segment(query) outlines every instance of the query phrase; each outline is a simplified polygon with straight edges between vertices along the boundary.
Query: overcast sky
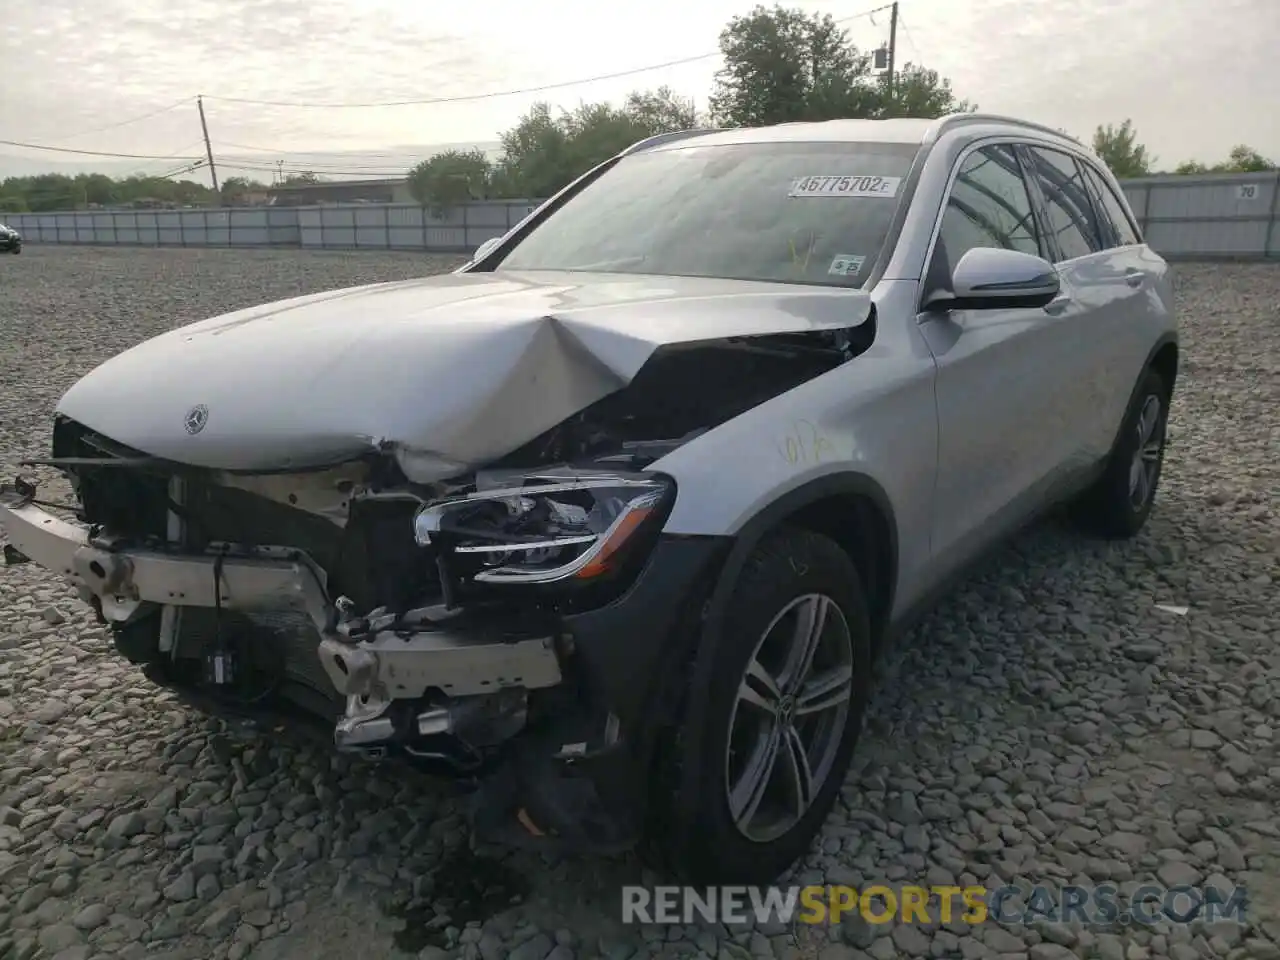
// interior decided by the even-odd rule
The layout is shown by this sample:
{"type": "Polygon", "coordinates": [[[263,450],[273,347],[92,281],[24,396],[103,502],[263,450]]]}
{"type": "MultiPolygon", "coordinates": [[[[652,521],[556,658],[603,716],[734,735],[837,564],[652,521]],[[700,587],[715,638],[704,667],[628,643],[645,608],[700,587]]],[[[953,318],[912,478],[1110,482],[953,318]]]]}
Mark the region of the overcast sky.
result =
{"type": "MultiPolygon", "coordinates": [[[[581,100],[619,99],[632,89],[668,84],[705,106],[718,62],[715,58],[624,78],[527,95],[446,104],[369,108],[288,108],[229,102],[216,97],[331,103],[457,96],[563,82],[713,52],[725,21],[752,8],[747,0],[648,0],[644,3],[573,0],[489,0],[467,3],[373,0],[9,0],[0,23],[4,83],[0,88],[0,139],[92,150],[180,157],[201,154],[199,119],[193,102],[138,123],[102,131],[103,126],[203,93],[215,152],[230,176],[232,163],[331,161],[314,152],[359,151],[350,164],[372,174],[402,170],[416,145],[494,140],[540,97],[570,108],[581,100]]],[[[938,69],[983,109],[1031,118],[1087,138],[1096,125],[1131,118],[1162,167],[1188,159],[1217,160],[1239,141],[1280,159],[1280,110],[1276,109],[1275,59],[1280,49],[1280,0],[902,0],[898,56],[938,69]]],[[[798,0],[794,5],[844,18],[853,42],[870,49],[888,37],[888,13],[856,18],[877,0],[798,0]]],[[[99,160],[0,146],[0,176],[71,162],[89,169],[99,160]]],[[[181,161],[129,161],[131,168],[159,173],[181,161]]]]}

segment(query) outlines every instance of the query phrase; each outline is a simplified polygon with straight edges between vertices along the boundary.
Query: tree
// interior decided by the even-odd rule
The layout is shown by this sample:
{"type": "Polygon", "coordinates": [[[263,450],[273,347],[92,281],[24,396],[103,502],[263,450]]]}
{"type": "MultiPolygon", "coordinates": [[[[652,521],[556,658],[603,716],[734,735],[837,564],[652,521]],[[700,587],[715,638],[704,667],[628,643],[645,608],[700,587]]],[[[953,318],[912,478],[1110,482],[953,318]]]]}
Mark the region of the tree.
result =
{"type": "Polygon", "coordinates": [[[726,65],[718,73],[710,107],[716,121],[727,126],[755,126],[798,121],[817,121],[842,118],[933,117],[976,109],[969,102],[957,100],[949,81],[921,65],[906,64],[897,72],[891,91],[886,74],[873,75],[870,57],[858,50],[830,15],[811,14],[799,9],[756,7],[746,15],[733,18],[720,35],[720,49],[726,65]]]}
{"type": "Polygon", "coordinates": [[[315,184],[321,182],[321,178],[316,173],[309,171],[303,171],[305,172],[293,173],[283,177],[282,184],[286,186],[296,185],[315,184]]]}
{"type": "Polygon", "coordinates": [[[968,101],[957,99],[949,79],[941,77],[937,71],[907,62],[895,77],[892,90],[888,89],[888,76],[882,76],[880,83],[880,107],[877,117],[913,117],[934,118],[956,113],[970,113],[976,111],[976,105],[968,101]]]}
{"type": "Polygon", "coordinates": [[[653,91],[632,91],[627,98],[622,110],[649,136],[665,132],[698,128],[703,122],[692,100],[679,96],[669,87],[663,86],[653,91]]]}
{"type": "Polygon", "coordinates": [[[29,211],[38,212],[80,209],[89,204],[118,207],[129,206],[142,202],[171,206],[203,204],[215,201],[218,197],[207,187],[189,180],[139,175],[116,179],[100,174],[81,174],[74,177],[58,174],[44,174],[35,176],[7,178],[0,186],[0,195],[20,201],[29,211]]]}
{"type": "Polygon", "coordinates": [[[492,172],[490,183],[493,197],[546,198],[581,175],[640,140],[659,134],[697,127],[700,121],[693,103],[663,86],[656,90],[632,92],[621,107],[608,103],[583,103],[573,110],[555,115],[548,103],[537,103],[515,126],[501,136],[502,157],[492,172]]]}
{"type": "Polygon", "coordinates": [[[502,157],[495,172],[495,183],[503,196],[528,198],[546,198],[569,182],[564,172],[567,167],[567,133],[552,114],[551,104],[541,102],[535,104],[516,126],[501,135],[502,157]]]}
{"type": "Polygon", "coordinates": [[[1126,119],[1118,128],[1109,124],[1105,126],[1099,125],[1094,132],[1092,143],[1093,149],[1117,178],[1136,178],[1150,175],[1155,159],[1149,155],[1146,147],[1137,141],[1131,119],[1126,119]]]}
{"type": "Polygon", "coordinates": [[[864,93],[870,70],[869,58],[859,53],[832,17],[776,6],[771,10],[759,5],[745,15],[734,17],[720,34],[719,45],[725,64],[717,74],[710,110],[718,123],[730,126],[755,126],[818,118],[848,110],[850,94],[864,93]]]}
{"type": "Polygon", "coordinates": [[[224,203],[231,204],[243,201],[246,196],[253,193],[267,190],[267,186],[260,182],[244,176],[233,176],[221,182],[221,196],[224,203]]]}
{"type": "Polygon", "coordinates": [[[1216,168],[1226,172],[1252,173],[1257,172],[1266,172],[1276,168],[1276,164],[1263,156],[1255,149],[1244,144],[1239,144],[1231,149],[1227,163],[1216,168]]]}
{"type": "Polygon", "coordinates": [[[411,168],[408,179],[408,188],[415,199],[422,205],[431,207],[438,217],[449,208],[471,200],[482,199],[488,196],[493,166],[483,150],[473,149],[467,151],[449,150],[435,155],[411,168]]]}
{"type": "Polygon", "coordinates": [[[100,206],[110,206],[117,198],[117,182],[110,177],[102,174],[79,174],[75,179],[78,188],[82,193],[85,203],[100,206]]]}
{"type": "Polygon", "coordinates": [[[1238,144],[1231,149],[1227,160],[1211,165],[1207,165],[1199,161],[1187,161],[1176,167],[1175,174],[1190,175],[1212,173],[1250,173],[1267,172],[1280,169],[1280,165],[1260,154],[1256,149],[1244,144],[1238,144]]]}

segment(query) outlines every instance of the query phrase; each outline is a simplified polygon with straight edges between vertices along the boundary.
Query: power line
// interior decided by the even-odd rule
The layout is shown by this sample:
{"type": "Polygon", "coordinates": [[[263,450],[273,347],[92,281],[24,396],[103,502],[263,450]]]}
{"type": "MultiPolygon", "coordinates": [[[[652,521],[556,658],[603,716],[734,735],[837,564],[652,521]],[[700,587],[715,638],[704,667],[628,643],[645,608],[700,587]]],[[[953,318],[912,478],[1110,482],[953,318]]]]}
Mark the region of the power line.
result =
{"type": "MultiPolygon", "coordinates": [[[[245,144],[219,139],[219,145],[274,156],[284,155],[301,157],[314,156],[325,156],[332,157],[336,151],[331,150],[315,151],[301,151],[283,150],[279,148],[245,144]]],[[[361,156],[381,158],[400,159],[418,156],[421,151],[375,152],[358,151],[361,156]]]]}
{"type": "Polygon", "coordinates": [[[53,143],[60,143],[83,136],[95,133],[99,133],[115,129],[152,118],[171,111],[192,101],[194,97],[188,96],[168,105],[144,114],[103,126],[86,130],[56,139],[53,143]]]}
{"type": "Polygon", "coordinates": [[[224,168],[239,171],[294,174],[311,173],[322,174],[326,176],[340,176],[361,177],[369,179],[377,179],[401,177],[407,176],[407,169],[391,170],[341,170],[315,169],[310,166],[294,166],[278,165],[278,166],[239,164],[222,160],[219,165],[224,168]]]}
{"type": "MultiPolygon", "coordinates": [[[[517,89],[458,96],[382,102],[328,103],[259,100],[247,98],[204,96],[208,100],[255,105],[309,108],[363,108],[469,102],[549,91],[631,76],[719,57],[720,50],[642,67],[584,78],[517,89]]],[[[150,155],[77,149],[27,142],[0,140],[0,145],[75,155],[119,159],[204,161],[200,156],[150,155]]],[[[187,97],[151,112],[91,130],[82,131],[63,140],[121,127],[160,115],[199,98],[187,97]]],[[[887,3],[850,16],[836,19],[835,24],[850,23],[896,7],[896,3],[887,3]]],[[[325,170],[333,175],[365,176],[385,171],[367,168],[359,171],[325,170]]],[[[224,164],[235,168],[274,172],[281,167],[224,164]]],[[[369,154],[389,161],[399,156],[412,160],[416,154],[369,154]]],[[[263,148],[227,142],[229,146],[273,152],[263,148]]],[[[299,160],[308,167],[327,167],[331,165],[320,160],[311,165],[299,160]]],[[[355,163],[345,166],[360,166],[355,163]]]]}
{"type": "MultiPolygon", "coordinates": [[[[177,159],[171,155],[146,155],[74,149],[47,145],[4,140],[0,140],[0,145],[10,146],[54,152],[90,156],[96,156],[113,158],[154,160],[177,159]]],[[[181,159],[200,159],[194,156],[181,159]]]]}
{"type": "Polygon", "coordinates": [[[147,175],[149,179],[169,179],[184,174],[193,172],[201,167],[205,164],[205,160],[196,160],[168,170],[162,173],[151,174],[147,175]]]}
{"type": "Polygon", "coordinates": [[[389,161],[379,164],[354,162],[345,164],[336,162],[325,163],[290,160],[278,160],[273,163],[264,159],[229,157],[223,154],[219,159],[219,166],[277,167],[283,166],[293,169],[310,170],[316,172],[335,171],[381,173],[391,169],[405,170],[421,161],[407,159],[401,162],[389,161]]]}
{"type": "Polygon", "coordinates": [[[504,91],[491,91],[480,94],[398,101],[327,103],[259,100],[243,98],[208,96],[207,99],[225,102],[269,106],[327,109],[348,108],[366,108],[439,104],[475,101],[541,92],[625,77],[700,61],[721,55],[717,51],[643,67],[575,80],[504,91]]]}
{"type": "Polygon", "coordinates": [[[899,26],[901,26],[908,42],[918,58],[923,62],[924,58],[922,50],[916,42],[914,37],[900,12],[898,20],[899,26]]]}
{"type": "MultiPolygon", "coordinates": [[[[377,102],[348,102],[326,103],[295,101],[274,101],[232,97],[206,96],[207,100],[255,105],[300,108],[333,109],[386,107],[467,102],[537,93],[626,77],[706,60],[721,56],[721,51],[716,51],[637,68],[573,80],[516,89],[447,97],[377,102]]],[[[851,22],[894,7],[891,2],[846,18],[834,20],[838,24],[851,22]]]]}
{"type": "Polygon", "coordinates": [[[161,168],[170,172],[160,173],[154,173],[145,169],[139,172],[142,176],[166,178],[173,176],[178,173],[196,169],[205,162],[201,159],[182,159],[179,166],[174,167],[173,161],[187,157],[189,151],[204,144],[202,139],[185,146],[180,150],[166,158],[168,162],[161,164],[161,168]]]}

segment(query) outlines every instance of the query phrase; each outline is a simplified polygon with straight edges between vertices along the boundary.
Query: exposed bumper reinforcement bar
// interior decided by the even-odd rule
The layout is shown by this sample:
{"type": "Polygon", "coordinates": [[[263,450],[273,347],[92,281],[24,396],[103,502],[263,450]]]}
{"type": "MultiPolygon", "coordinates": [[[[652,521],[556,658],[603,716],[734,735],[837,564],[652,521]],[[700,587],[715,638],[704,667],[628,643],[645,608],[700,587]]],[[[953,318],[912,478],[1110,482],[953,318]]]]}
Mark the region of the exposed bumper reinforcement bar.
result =
{"type": "Polygon", "coordinates": [[[92,540],[88,527],[60,519],[30,503],[28,497],[3,490],[0,494],[0,524],[14,549],[38,565],[68,578],[90,603],[96,597],[107,620],[119,623],[130,619],[144,601],[160,605],[256,610],[298,609],[308,615],[323,638],[318,652],[323,666],[338,692],[348,697],[418,698],[434,686],[452,697],[492,693],[507,687],[536,688],[560,683],[561,667],[551,637],[524,639],[517,642],[487,641],[436,624],[422,631],[384,631],[358,641],[338,637],[333,631],[335,608],[328,598],[325,575],[301,552],[269,547],[272,557],[220,556],[216,554],[178,554],[140,548],[115,549],[92,540]]]}
{"type": "Polygon", "coordinates": [[[387,630],[357,644],[326,637],[319,646],[323,666],[338,692],[348,696],[375,696],[416,699],[435,686],[450,696],[486,695],[508,687],[532,689],[554,686],[562,680],[559,662],[550,637],[521,640],[513,643],[475,643],[443,631],[416,633],[408,639],[387,630]]]}
{"type": "Polygon", "coordinates": [[[181,555],[139,548],[117,550],[91,543],[90,530],[82,524],[66,521],[20,499],[11,504],[0,498],[0,523],[13,547],[36,564],[70,579],[85,594],[100,599],[104,618],[118,622],[126,621],[143,602],[174,606],[217,607],[246,610],[292,608],[305,610],[320,631],[326,630],[331,610],[325,592],[325,576],[299,555],[283,559],[181,555]]]}

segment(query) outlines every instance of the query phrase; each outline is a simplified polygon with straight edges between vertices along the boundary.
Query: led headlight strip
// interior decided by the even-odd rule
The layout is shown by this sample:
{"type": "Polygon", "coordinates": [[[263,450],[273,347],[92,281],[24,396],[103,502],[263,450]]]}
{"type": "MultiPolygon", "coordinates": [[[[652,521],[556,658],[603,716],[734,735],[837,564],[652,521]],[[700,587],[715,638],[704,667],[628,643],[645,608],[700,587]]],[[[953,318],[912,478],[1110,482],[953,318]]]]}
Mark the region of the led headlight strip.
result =
{"type": "MultiPolygon", "coordinates": [[[[611,560],[629,539],[662,504],[671,487],[661,480],[611,476],[600,476],[566,482],[556,478],[546,478],[554,482],[474,492],[420,508],[414,519],[414,537],[419,546],[437,545],[451,553],[460,555],[517,554],[574,546],[590,545],[583,551],[562,565],[535,569],[511,564],[484,569],[473,576],[475,582],[490,583],[546,584],[574,578],[582,580],[598,576],[611,570],[611,560]],[[449,544],[450,532],[443,529],[444,520],[452,513],[486,502],[499,503],[518,516],[513,505],[534,501],[553,494],[582,491],[615,494],[626,501],[605,530],[599,533],[566,532],[562,537],[552,534],[526,540],[514,539],[491,543],[449,544]]],[[[543,479],[531,476],[529,480],[543,479]]]]}

